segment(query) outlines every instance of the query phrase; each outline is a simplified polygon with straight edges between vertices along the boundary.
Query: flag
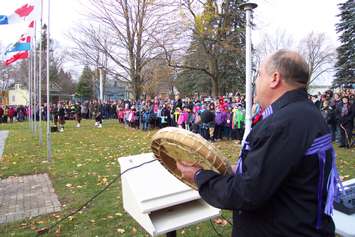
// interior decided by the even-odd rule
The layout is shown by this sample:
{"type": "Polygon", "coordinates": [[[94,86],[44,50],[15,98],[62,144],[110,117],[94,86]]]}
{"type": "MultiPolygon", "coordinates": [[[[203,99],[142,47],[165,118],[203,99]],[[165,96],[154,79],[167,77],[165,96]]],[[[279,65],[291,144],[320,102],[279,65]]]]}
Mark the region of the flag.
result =
{"type": "Polygon", "coordinates": [[[30,28],[34,28],[34,22],[36,21],[31,21],[29,25],[27,26],[30,28]]]}
{"type": "Polygon", "coordinates": [[[16,9],[12,14],[8,15],[0,15],[0,25],[6,25],[11,24],[18,23],[32,19],[35,17],[36,17],[36,13],[38,12],[38,8],[34,3],[28,4],[28,3],[16,9]]]}
{"type": "Polygon", "coordinates": [[[26,59],[30,56],[29,55],[28,51],[21,51],[23,52],[19,52],[15,54],[10,58],[4,61],[6,62],[4,64],[7,66],[17,61],[18,60],[22,59],[26,59]]]}
{"type": "Polygon", "coordinates": [[[9,53],[21,51],[28,51],[32,48],[31,47],[30,43],[22,43],[18,42],[12,45],[6,50],[5,55],[7,55],[9,53]]]}
{"type": "Polygon", "coordinates": [[[27,34],[22,34],[19,40],[15,43],[8,46],[5,52],[5,56],[6,55],[9,53],[21,51],[27,51],[31,49],[31,36],[30,36],[27,34]]]}
{"type": "Polygon", "coordinates": [[[31,36],[23,34],[22,34],[19,41],[21,43],[30,43],[31,41],[31,36]]]}

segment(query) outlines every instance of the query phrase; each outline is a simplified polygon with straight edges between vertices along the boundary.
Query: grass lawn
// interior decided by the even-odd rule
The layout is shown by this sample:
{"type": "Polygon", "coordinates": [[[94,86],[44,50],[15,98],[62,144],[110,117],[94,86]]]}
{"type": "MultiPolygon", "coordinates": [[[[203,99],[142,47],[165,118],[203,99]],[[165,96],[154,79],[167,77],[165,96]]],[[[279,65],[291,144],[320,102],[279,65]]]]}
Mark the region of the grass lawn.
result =
{"type": "MultiPolygon", "coordinates": [[[[80,206],[93,195],[119,174],[117,158],[141,153],[150,152],[150,139],[155,131],[145,132],[138,130],[126,128],[112,120],[105,121],[102,129],[93,128],[94,121],[83,121],[81,128],[77,129],[72,121],[66,123],[65,133],[52,133],[52,152],[53,160],[51,164],[47,163],[46,145],[39,146],[38,137],[34,137],[29,129],[28,123],[0,124],[0,130],[10,130],[6,144],[3,159],[0,163],[0,178],[41,173],[48,173],[61,203],[64,207],[61,212],[35,218],[7,225],[0,225],[0,236],[36,236],[36,230],[51,224],[80,206]]],[[[148,236],[142,228],[123,210],[121,196],[121,182],[116,182],[86,208],[71,218],[63,222],[45,236],[148,236]]],[[[355,178],[355,167],[354,150],[337,149],[338,161],[338,168],[343,179],[355,178]]],[[[179,236],[217,236],[209,221],[178,231],[179,236]]],[[[239,150],[234,142],[223,141],[215,144],[234,163],[239,150]]],[[[228,224],[216,225],[217,230],[225,236],[230,236],[231,228],[228,224]]],[[[230,217],[230,212],[224,212],[225,216],[230,217]]],[[[43,129],[43,137],[45,142],[45,129],[43,129]]]]}

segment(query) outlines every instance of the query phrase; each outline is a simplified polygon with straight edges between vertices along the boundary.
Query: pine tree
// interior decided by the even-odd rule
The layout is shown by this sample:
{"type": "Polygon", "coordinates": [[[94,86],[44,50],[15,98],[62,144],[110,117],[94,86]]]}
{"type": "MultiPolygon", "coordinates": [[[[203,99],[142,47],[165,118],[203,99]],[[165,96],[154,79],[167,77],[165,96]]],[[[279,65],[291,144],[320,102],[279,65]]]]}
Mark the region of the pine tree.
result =
{"type": "Polygon", "coordinates": [[[93,96],[93,92],[92,87],[93,89],[93,84],[92,77],[93,73],[88,66],[85,66],[81,75],[78,83],[76,89],[76,94],[81,97],[85,99],[91,99],[93,96]]]}
{"type": "Polygon", "coordinates": [[[340,22],[336,26],[336,30],[340,37],[339,37],[341,44],[337,49],[337,62],[335,66],[337,71],[335,75],[336,79],[333,81],[334,86],[340,86],[344,84],[350,83],[354,83],[355,73],[354,69],[355,67],[355,47],[354,49],[355,41],[355,0],[347,0],[345,3],[338,4],[340,11],[339,18],[340,16],[340,22]]]}

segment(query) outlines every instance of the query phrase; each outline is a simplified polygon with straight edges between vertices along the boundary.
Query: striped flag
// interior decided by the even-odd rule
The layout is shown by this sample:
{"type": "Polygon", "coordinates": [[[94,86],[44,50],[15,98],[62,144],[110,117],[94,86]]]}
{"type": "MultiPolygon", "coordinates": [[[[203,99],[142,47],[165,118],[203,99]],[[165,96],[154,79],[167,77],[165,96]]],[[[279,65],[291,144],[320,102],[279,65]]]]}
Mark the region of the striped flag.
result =
{"type": "Polygon", "coordinates": [[[17,61],[18,60],[23,59],[27,59],[29,56],[29,52],[27,51],[21,51],[23,52],[19,52],[13,55],[12,56],[12,57],[6,60],[5,60],[4,64],[7,66],[17,61]]]}

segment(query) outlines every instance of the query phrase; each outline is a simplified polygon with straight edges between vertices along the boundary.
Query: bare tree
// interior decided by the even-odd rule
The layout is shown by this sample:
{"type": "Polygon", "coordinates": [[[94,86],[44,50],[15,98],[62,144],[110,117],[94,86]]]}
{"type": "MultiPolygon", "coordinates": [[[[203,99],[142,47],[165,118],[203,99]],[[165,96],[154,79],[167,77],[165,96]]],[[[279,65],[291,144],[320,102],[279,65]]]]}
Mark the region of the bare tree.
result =
{"type": "Polygon", "coordinates": [[[255,80],[258,75],[258,69],[260,65],[262,60],[267,56],[281,49],[288,49],[293,48],[294,43],[291,37],[286,31],[282,30],[275,30],[277,31],[272,34],[270,34],[266,33],[262,35],[262,39],[257,45],[254,51],[253,58],[253,64],[254,73],[253,77],[255,80]]]}
{"type": "Polygon", "coordinates": [[[112,74],[114,78],[118,78],[129,82],[136,99],[142,94],[144,78],[142,71],[144,67],[148,62],[161,56],[161,51],[158,46],[157,39],[161,39],[174,22],[170,17],[176,11],[174,1],[172,0],[158,0],[154,1],[148,0],[90,0],[90,10],[89,8],[91,22],[87,25],[83,25],[79,27],[70,36],[76,46],[73,50],[73,55],[83,60],[86,65],[101,66],[105,67],[108,74],[112,74]],[[103,65],[103,59],[106,59],[106,65],[103,65]]]}
{"type": "Polygon", "coordinates": [[[266,34],[268,33],[263,34],[262,39],[258,44],[256,47],[256,53],[258,57],[263,58],[277,51],[277,50],[285,48],[285,49],[292,48],[294,43],[291,37],[286,31],[282,30],[275,30],[277,31],[272,34],[266,34]]]}
{"type": "Polygon", "coordinates": [[[12,86],[15,81],[16,71],[16,66],[17,65],[13,64],[7,66],[4,64],[5,56],[4,57],[6,49],[0,42],[0,86],[0,91],[2,91],[6,90],[10,87],[12,86]]]}
{"type": "Polygon", "coordinates": [[[309,65],[310,77],[309,85],[316,80],[322,75],[326,73],[330,72],[334,69],[335,57],[336,57],[335,48],[330,45],[327,41],[326,37],[324,33],[316,34],[318,33],[310,32],[305,38],[300,41],[299,47],[299,51],[304,57],[309,65]]]}

